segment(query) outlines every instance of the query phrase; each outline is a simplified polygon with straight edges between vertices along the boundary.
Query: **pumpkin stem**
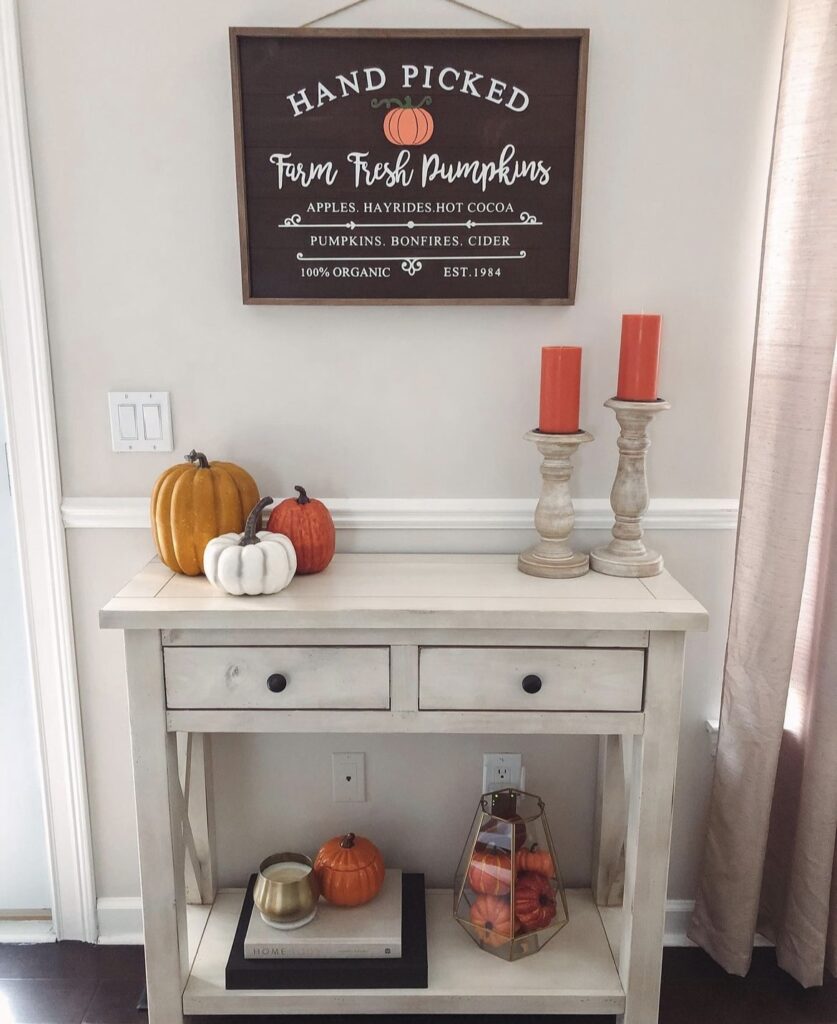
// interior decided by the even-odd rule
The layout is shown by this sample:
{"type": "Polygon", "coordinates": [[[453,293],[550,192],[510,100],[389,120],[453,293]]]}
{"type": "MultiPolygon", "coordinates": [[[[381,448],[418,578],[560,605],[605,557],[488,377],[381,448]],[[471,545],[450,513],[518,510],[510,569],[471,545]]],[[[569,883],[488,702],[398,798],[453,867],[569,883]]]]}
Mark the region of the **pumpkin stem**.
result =
{"type": "Polygon", "coordinates": [[[403,109],[418,109],[432,103],[432,98],[426,95],[418,104],[413,104],[411,96],[406,96],[403,100],[398,98],[381,99],[377,98],[370,101],[370,105],[373,110],[382,107],[389,109],[394,105],[403,109]]]}
{"type": "Polygon", "coordinates": [[[352,848],[355,844],[355,839],[356,837],[354,833],[347,833],[343,838],[340,844],[341,848],[348,849],[352,848]]]}
{"type": "Polygon", "coordinates": [[[185,460],[194,463],[198,463],[198,468],[203,469],[211,468],[208,460],[204,453],[192,449],[185,457],[185,460]]]}
{"type": "Polygon", "coordinates": [[[299,494],[297,501],[298,504],[303,505],[309,503],[311,499],[308,496],[305,488],[295,484],[294,488],[299,494]]]}
{"type": "Polygon", "coordinates": [[[256,535],[257,529],[260,522],[262,511],[273,502],[273,497],[263,497],[251,511],[248,516],[243,535],[238,545],[243,546],[259,543],[259,539],[256,535]]]}

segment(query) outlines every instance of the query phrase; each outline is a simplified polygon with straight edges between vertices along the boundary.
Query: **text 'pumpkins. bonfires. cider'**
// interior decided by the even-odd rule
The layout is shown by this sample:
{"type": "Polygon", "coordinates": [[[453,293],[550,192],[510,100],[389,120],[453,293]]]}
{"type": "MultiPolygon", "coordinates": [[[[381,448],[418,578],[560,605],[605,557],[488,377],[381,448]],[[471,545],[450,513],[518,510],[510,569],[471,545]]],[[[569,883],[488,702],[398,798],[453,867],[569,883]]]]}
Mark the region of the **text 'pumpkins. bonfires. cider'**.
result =
{"type": "Polygon", "coordinates": [[[328,566],[334,556],[336,543],[334,522],[328,509],[322,501],[310,498],[303,487],[296,485],[294,489],[298,492],[298,497],[285,499],[272,510],[267,526],[268,530],[286,535],[293,543],[297,556],[297,574],[309,574],[320,572],[328,566]]]}
{"type": "Polygon", "coordinates": [[[164,565],[176,572],[195,577],[202,573],[204,551],[210,540],[224,533],[242,533],[248,513],[259,500],[259,489],[252,477],[242,468],[232,463],[209,461],[203,453],[192,450],[185,458],[185,462],[166,470],[155,483],[151,498],[151,525],[156,548],[164,565]]]}

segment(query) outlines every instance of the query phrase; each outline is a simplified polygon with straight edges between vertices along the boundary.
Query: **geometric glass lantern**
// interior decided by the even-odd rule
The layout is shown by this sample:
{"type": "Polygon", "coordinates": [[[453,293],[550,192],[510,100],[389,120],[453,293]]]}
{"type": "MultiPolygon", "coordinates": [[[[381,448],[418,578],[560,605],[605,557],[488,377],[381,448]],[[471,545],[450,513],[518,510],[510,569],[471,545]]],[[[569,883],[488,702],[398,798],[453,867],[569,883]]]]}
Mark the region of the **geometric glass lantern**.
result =
{"type": "Polygon", "coordinates": [[[516,960],[539,951],[568,921],[566,897],[543,803],[539,797],[512,788],[482,795],[456,872],[454,892],[454,917],[481,948],[505,960],[516,960]]]}

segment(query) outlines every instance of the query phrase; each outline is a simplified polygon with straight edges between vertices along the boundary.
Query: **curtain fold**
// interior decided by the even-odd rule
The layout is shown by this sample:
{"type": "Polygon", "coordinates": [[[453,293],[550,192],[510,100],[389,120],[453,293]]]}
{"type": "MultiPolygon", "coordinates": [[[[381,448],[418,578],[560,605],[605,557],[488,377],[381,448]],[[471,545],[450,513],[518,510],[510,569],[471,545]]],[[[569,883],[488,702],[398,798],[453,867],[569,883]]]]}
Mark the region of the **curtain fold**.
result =
{"type": "Polygon", "coordinates": [[[776,941],[778,962],[804,985],[822,984],[823,970],[837,970],[837,578],[837,377],[834,370],[837,329],[837,0],[790,0],[770,181],[734,581],[724,676],[720,732],[701,877],[689,935],[731,973],[747,973],[756,929],[776,941]]]}

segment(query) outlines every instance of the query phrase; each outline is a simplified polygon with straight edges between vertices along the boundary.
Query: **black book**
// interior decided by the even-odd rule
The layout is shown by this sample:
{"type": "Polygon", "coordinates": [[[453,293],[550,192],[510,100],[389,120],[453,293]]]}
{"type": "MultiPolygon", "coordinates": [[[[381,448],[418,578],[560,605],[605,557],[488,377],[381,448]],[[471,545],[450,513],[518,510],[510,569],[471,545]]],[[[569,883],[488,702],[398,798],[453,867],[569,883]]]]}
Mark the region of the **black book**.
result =
{"type": "Polygon", "coordinates": [[[402,874],[402,956],[397,959],[378,958],[374,959],[244,959],[244,942],[253,909],[253,891],[257,875],[252,875],[249,881],[226,970],[226,988],[234,990],[245,989],[345,989],[384,988],[427,988],[427,947],[424,878],[423,874],[406,874],[402,874]]]}

